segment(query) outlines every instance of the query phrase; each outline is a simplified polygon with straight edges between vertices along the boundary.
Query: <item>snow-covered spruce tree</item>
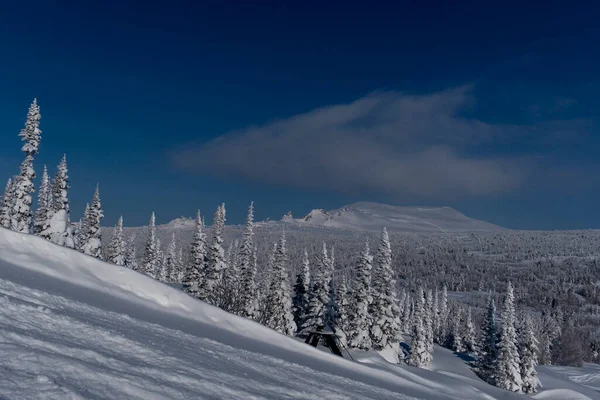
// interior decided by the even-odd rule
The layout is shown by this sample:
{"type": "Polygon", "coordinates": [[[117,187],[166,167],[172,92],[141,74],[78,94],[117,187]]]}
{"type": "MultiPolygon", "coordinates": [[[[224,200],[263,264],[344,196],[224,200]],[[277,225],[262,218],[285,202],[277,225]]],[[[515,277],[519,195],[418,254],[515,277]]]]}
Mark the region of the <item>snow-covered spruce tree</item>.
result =
{"type": "Polygon", "coordinates": [[[163,266],[165,263],[165,255],[162,249],[160,237],[156,239],[157,261],[156,268],[153,275],[154,275],[155,279],[160,280],[160,278],[162,271],[163,266]]]}
{"type": "Polygon", "coordinates": [[[196,215],[194,231],[191,244],[191,259],[187,268],[183,283],[185,292],[193,296],[197,297],[200,285],[200,283],[203,279],[207,250],[206,235],[204,232],[204,224],[199,209],[196,215]]]}
{"type": "Polygon", "coordinates": [[[433,311],[433,294],[432,290],[427,290],[425,300],[424,319],[424,325],[426,342],[427,356],[428,356],[427,365],[430,365],[433,357],[434,347],[433,317],[432,315],[433,311]]]}
{"type": "Polygon", "coordinates": [[[297,273],[296,282],[294,288],[294,295],[292,304],[292,308],[294,316],[294,321],[297,327],[301,327],[307,318],[310,288],[310,265],[307,251],[305,248],[304,250],[301,270],[297,273]]]}
{"type": "Polygon", "coordinates": [[[486,314],[481,326],[479,346],[479,358],[476,365],[476,371],[481,378],[491,384],[494,384],[494,375],[493,373],[496,360],[498,355],[497,342],[497,329],[495,317],[496,310],[492,293],[490,293],[488,306],[486,314]]]}
{"type": "Polygon", "coordinates": [[[210,304],[217,305],[221,302],[221,296],[219,289],[222,272],[226,268],[224,251],[222,245],[223,241],[222,237],[225,225],[226,215],[225,205],[223,204],[217,208],[214,215],[212,228],[211,232],[212,236],[211,244],[208,250],[207,255],[204,278],[200,283],[198,293],[196,297],[210,304]]]}
{"type": "Polygon", "coordinates": [[[412,332],[412,327],[413,309],[412,304],[413,306],[413,301],[412,296],[407,292],[403,307],[403,330],[406,334],[412,332]]]}
{"type": "Polygon", "coordinates": [[[52,215],[52,194],[49,177],[46,165],[44,165],[38,193],[37,210],[35,214],[33,228],[35,234],[38,235],[43,231],[49,227],[50,219],[52,215]]]}
{"type": "Polygon", "coordinates": [[[381,350],[394,344],[399,342],[400,338],[399,328],[396,322],[394,314],[395,282],[391,265],[391,249],[387,230],[384,228],[381,235],[380,244],[376,257],[374,271],[372,278],[373,300],[371,306],[372,325],[370,331],[372,345],[375,350],[381,350]]]}
{"type": "Polygon", "coordinates": [[[171,241],[167,247],[165,255],[165,260],[162,265],[161,272],[159,279],[162,282],[169,283],[174,281],[174,274],[176,273],[177,265],[177,246],[176,242],[175,233],[173,232],[171,241]]]}
{"type": "Polygon", "coordinates": [[[296,331],[296,326],[293,319],[292,308],[291,293],[287,268],[287,253],[285,245],[286,241],[284,233],[278,243],[273,265],[273,277],[266,300],[267,304],[267,314],[266,325],[277,332],[290,336],[294,335],[296,331]]]}
{"type": "Polygon", "coordinates": [[[139,271],[139,267],[136,256],[135,237],[135,233],[129,237],[126,243],[125,264],[128,268],[130,268],[135,271],[139,271]]]}
{"type": "Polygon", "coordinates": [[[477,340],[475,328],[473,323],[472,316],[471,307],[468,307],[467,313],[465,321],[465,327],[463,341],[463,345],[466,351],[473,353],[477,353],[477,340]]]}
{"type": "Polygon", "coordinates": [[[448,305],[447,288],[445,284],[439,297],[438,312],[439,310],[438,326],[438,330],[436,334],[436,342],[441,345],[443,345],[446,343],[448,335],[448,305]]]}
{"type": "Polygon", "coordinates": [[[20,131],[19,135],[24,143],[21,150],[25,153],[25,158],[21,165],[19,174],[14,182],[13,208],[11,218],[11,229],[23,233],[30,233],[32,230],[32,211],[31,207],[33,199],[34,185],[33,181],[36,177],[33,164],[34,156],[38,154],[39,146],[41,138],[41,131],[39,127],[41,116],[39,107],[35,98],[29,108],[24,128],[20,131]]]}
{"type": "Polygon", "coordinates": [[[254,205],[251,201],[248,211],[245,227],[242,236],[242,240],[238,256],[239,266],[241,278],[240,291],[240,297],[238,309],[238,315],[251,319],[255,318],[256,312],[255,305],[256,307],[256,266],[253,262],[253,252],[255,247],[253,239],[254,233],[254,205]]]}
{"type": "Polygon", "coordinates": [[[187,270],[186,263],[183,252],[183,248],[181,245],[178,249],[177,256],[177,271],[175,275],[175,282],[178,283],[183,283],[185,275],[187,270]]]}
{"type": "Polygon", "coordinates": [[[431,356],[428,351],[427,347],[427,337],[426,328],[424,322],[426,318],[426,307],[424,293],[422,287],[419,287],[416,294],[415,303],[415,308],[413,321],[412,338],[410,346],[410,354],[407,361],[409,365],[421,368],[430,368],[431,356]]]}
{"type": "Polygon", "coordinates": [[[518,349],[520,356],[520,371],[522,382],[521,389],[523,393],[530,394],[537,392],[538,387],[540,387],[540,382],[536,372],[538,348],[531,321],[530,316],[525,316],[519,325],[518,339],[519,343],[518,349]]]}
{"type": "Polygon", "coordinates": [[[109,257],[108,261],[112,263],[120,266],[124,266],[126,261],[126,245],[124,236],[123,231],[123,218],[124,217],[120,216],[114,229],[112,235],[108,251],[109,257]]]}
{"type": "Polygon", "coordinates": [[[14,200],[14,184],[13,179],[9,178],[2,198],[2,206],[0,210],[0,226],[8,229],[11,225],[11,219],[14,200]]]}
{"type": "Polygon", "coordinates": [[[300,335],[304,335],[309,331],[314,330],[321,326],[325,325],[325,318],[329,301],[328,283],[326,271],[329,263],[326,244],[323,242],[323,249],[321,255],[319,256],[311,277],[311,288],[309,298],[308,311],[306,320],[301,327],[300,335]]]}
{"type": "Polygon", "coordinates": [[[325,325],[329,327],[333,330],[337,329],[339,321],[339,312],[336,294],[337,289],[333,277],[333,247],[328,260],[328,267],[327,271],[328,281],[328,287],[329,299],[326,312],[325,319],[325,325]]]}
{"type": "Polygon", "coordinates": [[[87,202],[84,210],[83,215],[78,224],[77,234],[77,242],[78,244],[77,249],[83,253],[83,250],[81,245],[87,243],[89,238],[89,230],[87,225],[90,218],[90,207],[87,202]]]}
{"type": "Polygon", "coordinates": [[[348,330],[349,332],[349,321],[350,305],[348,297],[348,288],[345,277],[341,277],[336,287],[335,296],[337,307],[337,325],[336,332],[340,337],[344,344],[346,344],[348,340],[347,335],[348,330]]]}
{"type": "Polygon", "coordinates": [[[432,298],[431,307],[432,329],[434,342],[438,331],[439,331],[439,323],[440,318],[439,311],[439,298],[440,294],[438,288],[436,287],[432,298]]]}
{"type": "Polygon", "coordinates": [[[101,259],[102,255],[101,226],[101,221],[104,216],[101,204],[99,188],[97,184],[91,204],[84,214],[83,223],[79,230],[83,231],[80,236],[79,247],[81,252],[96,258],[101,259]]]}
{"type": "Polygon", "coordinates": [[[371,275],[373,258],[370,254],[369,244],[366,242],[364,251],[360,254],[356,268],[356,275],[353,292],[353,302],[352,311],[350,315],[348,333],[349,338],[348,342],[350,347],[363,350],[367,350],[371,348],[372,344],[370,334],[370,328],[372,324],[369,308],[372,301],[371,288],[371,275]]]}
{"type": "Polygon", "coordinates": [[[52,216],[48,228],[41,232],[40,236],[45,238],[57,244],[72,248],[77,248],[77,239],[74,234],[74,229],[70,221],[70,209],[68,195],[68,171],[66,155],[64,155],[57,168],[57,172],[52,183],[52,196],[53,200],[52,207],[52,216]]]}
{"type": "Polygon", "coordinates": [[[156,235],[155,214],[153,211],[148,226],[148,231],[144,253],[139,267],[139,271],[153,278],[157,278],[155,274],[158,269],[159,263],[159,254],[156,235]]]}
{"type": "Polygon", "coordinates": [[[223,270],[220,293],[221,291],[221,298],[220,307],[229,312],[237,314],[239,313],[239,304],[240,276],[240,271],[238,263],[238,254],[239,240],[234,240],[230,246],[231,250],[228,259],[230,260],[226,263],[227,267],[223,270]]]}
{"type": "Polygon", "coordinates": [[[448,347],[454,351],[458,353],[462,353],[465,349],[463,345],[462,322],[464,312],[463,307],[457,304],[453,307],[454,309],[450,316],[449,320],[450,330],[448,338],[448,347]]]}
{"type": "Polygon", "coordinates": [[[517,341],[515,323],[514,292],[510,281],[507,288],[507,292],[502,313],[502,326],[500,340],[498,346],[498,356],[494,368],[495,385],[511,392],[520,392],[523,384],[520,372],[520,359],[517,347],[517,341]]]}

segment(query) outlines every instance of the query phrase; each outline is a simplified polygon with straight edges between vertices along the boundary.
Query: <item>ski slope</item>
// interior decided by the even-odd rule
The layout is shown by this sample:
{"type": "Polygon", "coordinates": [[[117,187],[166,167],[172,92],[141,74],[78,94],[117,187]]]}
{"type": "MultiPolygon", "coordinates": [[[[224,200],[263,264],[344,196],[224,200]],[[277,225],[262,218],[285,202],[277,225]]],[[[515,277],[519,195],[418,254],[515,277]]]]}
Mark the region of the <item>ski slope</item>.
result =
{"type": "Polygon", "coordinates": [[[445,359],[443,370],[428,371],[386,363],[378,354],[364,353],[354,362],[320,351],[253,322],[234,316],[194,299],[179,291],[128,269],[111,265],[29,235],[23,235],[0,228],[0,399],[340,399],[503,399],[524,398],[490,386],[477,379],[463,362],[450,353],[437,352],[433,360],[445,359]]]}

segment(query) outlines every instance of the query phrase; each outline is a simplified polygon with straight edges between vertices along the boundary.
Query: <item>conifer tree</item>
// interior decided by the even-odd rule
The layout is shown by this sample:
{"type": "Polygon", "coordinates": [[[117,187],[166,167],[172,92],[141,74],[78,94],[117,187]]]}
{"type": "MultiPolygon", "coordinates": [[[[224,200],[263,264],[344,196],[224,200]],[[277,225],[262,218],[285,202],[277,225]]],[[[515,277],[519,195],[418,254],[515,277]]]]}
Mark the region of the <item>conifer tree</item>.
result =
{"type": "Polygon", "coordinates": [[[307,319],[308,306],[309,302],[310,284],[310,265],[307,250],[304,248],[302,265],[301,269],[297,275],[294,290],[293,306],[294,320],[297,327],[301,327],[307,319]]]}
{"type": "Polygon", "coordinates": [[[462,317],[464,312],[462,307],[458,305],[454,306],[454,311],[451,315],[449,321],[450,328],[450,332],[448,338],[448,344],[451,349],[458,353],[464,352],[464,348],[462,339],[462,317]]]}
{"type": "Polygon", "coordinates": [[[477,364],[477,371],[480,377],[489,383],[494,385],[494,376],[493,371],[498,352],[497,345],[497,329],[495,317],[496,310],[492,294],[490,293],[487,311],[481,327],[481,337],[479,345],[479,351],[480,355],[477,364]]]}
{"type": "Polygon", "coordinates": [[[65,154],[58,165],[57,172],[52,183],[53,202],[52,207],[52,216],[48,228],[40,233],[40,236],[50,240],[54,243],[75,249],[78,245],[74,233],[75,233],[70,221],[70,211],[68,195],[68,170],[66,156],[65,154]]]}
{"type": "Polygon", "coordinates": [[[432,300],[431,308],[432,328],[434,342],[436,340],[436,336],[439,330],[440,319],[439,310],[439,298],[440,294],[438,289],[436,286],[432,300]]]}
{"type": "Polygon", "coordinates": [[[412,332],[412,297],[407,293],[404,303],[403,308],[403,322],[404,326],[403,330],[406,334],[412,332]]]}
{"type": "Polygon", "coordinates": [[[177,247],[175,235],[173,231],[172,235],[172,239],[167,248],[165,256],[165,261],[162,266],[159,280],[162,282],[169,283],[174,281],[174,277],[177,269],[177,247]]]}
{"type": "Polygon", "coordinates": [[[471,307],[468,307],[467,313],[465,321],[465,332],[463,340],[463,344],[467,352],[477,353],[477,341],[475,329],[472,319],[471,307]]]}
{"type": "Polygon", "coordinates": [[[507,288],[507,292],[502,313],[502,327],[500,341],[498,345],[498,356],[494,368],[495,385],[511,392],[520,392],[523,384],[520,371],[520,359],[517,347],[517,340],[515,326],[514,294],[510,281],[507,288]]]}
{"type": "Polygon", "coordinates": [[[370,254],[369,244],[366,242],[364,251],[360,255],[356,269],[356,277],[353,292],[353,306],[349,321],[349,345],[353,348],[364,350],[369,350],[372,346],[370,334],[370,328],[372,324],[371,317],[369,310],[372,301],[371,286],[371,280],[372,264],[373,258],[370,254]]]}
{"type": "Polygon", "coordinates": [[[380,350],[399,342],[399,328],[396,323],[394,312],[395,282],[391,265],[391,249],[387,230],[384,228],[382,232],[380,243],[377,254],[373,276],[372,284],[373,292],[373,300],[371,305],[372,325],[370,331],[373,349],[380,350]]]}
{"type": "Polygon", "coordinates": [[[254,205],[252,201],[249,207],[241,244],[238,257],[241,277],[239,313],[241,316],[252,319],[255,317],[256,311],[255,307],[256,305],[256,266],[253,262],[253,258],[254,244],[253,240],[254,232],[254,205]]]}
{"type": "Polygon", "coordinates": [[[156,241],[157,259],[156,265],[153,276],[154,274],[155,279],[160,280],[161,278],[162,270],[163,266],[165,263],[165,255],[162,249],[161,242],[160,238],[157,237],[156,241]]]}
{"type": "Polygon", "coordinates": [[[229,250],[228,262],[226,263],[227,267],[223,270],[221,286],[221,294],[220,307],[226,311],[238,314],[240,304],[239,300],[240,280],[240,272],[238,262],[237,250],[239,246],[239,242],[235,239],[229,247],[230,251],[229,250]]]}
{"type": "Polygon", "coordinates": [[[135,271],[139,271],[139,267],[136,256],[135,235],[131,235],[127,241],[126,248],[125,262],[125,266],[135,271]]]}
{"type": "Polygon", "coordinates": [[[448,336],[448,305],[447,288],[444,284],[439,300],[438,311],[439,311],[438,326],[438,330],[436,335],[437,339],[437,343],[442,345],[445,344],[448,336]]]}
{"type": "Polygon", "coordinates": [[[52,193],[50,185],[50,181],[46,165],[44,166],[38,193],[38,200],[37,209],[34,220],[34,232],[37,236],[43,231],[49,227],[50,219],[52,215],[52,193]]]}
{"type": "Polygon", "coordinates": [[[191,295],[197,297],[199,290],[200,284],[203,279],[207,250],[206,234],[204,232],[204,223],[201,217],[200,211],[198,210],[196,215],[194,232],[191,245],[191,259],[186,272],[183,283],[186,292],[191,295]]]}
{"type": "Polygon", "coordinates": [[[210,304],[218,305],[221,299],[220,292],[218,294],[222,271],[226,268],[224,251],[222,246],[223,240],[222,236],[224,231],[226,216],[225,205],[223,204],[217,208],[214,215],[213,224],[211,231],[212,237],[212,241],[207,253],[205,272],[203,279],[200,283],[198,293],[196,297],[210,304]]]}
{"type": "Polygon", "coordinates": [[[24,143],[21,150],[25,153],[25,158],[20,167],[20,173],[13,182],[14,186],[14,191],[12,200],[11,229],[23,233],[30,233],[32,230],[32,208],[33,194],[35,189],[33,181],[36,176],[33,164],[34,156],[38,154],[39,146],[41,138],[41,131],[39,127],[41,117],[39,107],[35,98],[28,111],[25,127],[20,131],[19,135],[24,143]]]}
{"type": "Polygon", "coordinates": [[[520,367],[520,371],[522,382],[521,389],[523,393],[530,394],[535,393],[540,385],[540,382],[536,372],[538,350],[537,341],[534,334],[531,319],[527,316],[525,316],[520,324],[519,341],[520,367]]]}
{"type": "Polygon", "coordinates": [[[300,334],[304,334],[309,331],[314,330],[321,326],[325,325],[325,320],[329,298],[327,273],[325,272],[328,268],[329,262],[326,245],[323,242],[323,249],[321,255],[319,256],[311,278],[311,289],[309,299],[307,319],[302,326],[300,334]]]}
{"type": "Polygon", "coordinates": [[[431,357],[427,348],[427,336],[425,324],[426,316],[426,307],[424,293],[422,287],[419,287],[415,300],[415,308],[413,322],[412,338],[410,346],[410,354],[408,360],[409,365],[421,368],[429,368],[431,360],[431,357]]]}
{"type": "Polygon", "coordinates": [[[282,235],[277,245],[273,266],[273,276],[266,301],[267,305],[266,309],[267,313],[266,325],[278,332],[292,337],[296,331],[296,326],[293,319],[292,309],[291,292],[289,282],[289,276],[287,270],[287,253],[285,245],[286,243],[285,234],[282,235]]]}
{"type": "Polygon", "coordinates": [[[347,333],[349,330],[349,323],[350,305],[348,295],[348,289],[345,277],[341,277],[337,286],[336,285],[336,290],[335,295],[337,307],[337,327],[336,331],[342,339],[344,344],[347,343],[347,333]]]}
{"type": "Polygon", "coordinates": [[[427,356],[426,365],[430,365],[432,360],[434,349],[434,343],[433,320],[432,314],[434,308],[433,304],[434,300],[432,290],[427,290],[425,298],[424,322],[427,356]]]}
{"type": "Polygon", "coordinates": [[[159,266],[159,252],[157,244],[155,220],[155,214],[153,211],[152,213],[148,227],[148,233],[146,241],[145,250],[142,258],[140,267],[139,271],[151,277],[156,279],[156,272],[159,266]]]}
{"type": "Polygon", "coordinates": [[[112,235],[111,240],[109,246],[109,262],[120,266],[124,266],[126,262],[126,245],[124,236],[123,231],[123,218],[124,217],[120,216],[114,229],[112,235]]]}
{"type": "Polygon", "coordinates": [[[101,221],[104,216],[102,210],[99,190],[99,186],[97,186],[94,193],[91,205],[86,208],[86,212],[84,213],[83,224],[80,229],[82,232],[79,242],[79,247],[83,253],[99,259],[102,258],[101,225],[101,221]]]}
{"type": "Polygon", "coordinates": [[[0,226],[9,229],[11,226],[11,219],[14,200],[14,190],[15,186],[13,183],[13,179],[9,177],[2,199],[2,206],[0,210],[0,226]]]}
{"type": "Polygon", "coordinates": [[[183,248],[181,245],[178,249],[177,256],[177,271],[176,276],[175,278],[177,283],[183,283],[186,271],[187,271],[186,264],[183,253],[183,248]]]}

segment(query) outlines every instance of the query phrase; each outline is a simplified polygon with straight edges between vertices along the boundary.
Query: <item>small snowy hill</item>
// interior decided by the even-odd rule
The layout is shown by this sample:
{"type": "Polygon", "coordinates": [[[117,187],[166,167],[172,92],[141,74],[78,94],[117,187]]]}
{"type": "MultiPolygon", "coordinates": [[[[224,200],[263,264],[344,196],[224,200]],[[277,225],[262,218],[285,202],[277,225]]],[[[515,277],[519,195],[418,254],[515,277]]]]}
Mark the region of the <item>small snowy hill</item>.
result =
{"type": "Polygon", "coordinates": [[[0,398],[13,399],[105,399],[373,399],[516,399],[521,397],[490,386],[475,378],[461,360],[450,353],[436,352],[434,363],[443,354],[443,368],[438,371],[428,371],[388,364],[377,354],[365,353],[357,363],[320,351],[253,322],[232,315],[194,299],[179,291],[126,268],[111,265],[29,235],[18,234],[0,227],[0,398]]]}
{"type": "Polygon", "coordinates": [[[303,219],[292,219],[285,216],[282,221],[292,224],[317,226],[367,231],[372,230],[380,230],[385,226],[389,231],[404,232],[453,232],[491,230],[504,229],[498,226],[485,222],[469,218],[457,211],[449,207],[404,207],[365,202],[360,202],[331,211],[313,210],[303,219]]]}

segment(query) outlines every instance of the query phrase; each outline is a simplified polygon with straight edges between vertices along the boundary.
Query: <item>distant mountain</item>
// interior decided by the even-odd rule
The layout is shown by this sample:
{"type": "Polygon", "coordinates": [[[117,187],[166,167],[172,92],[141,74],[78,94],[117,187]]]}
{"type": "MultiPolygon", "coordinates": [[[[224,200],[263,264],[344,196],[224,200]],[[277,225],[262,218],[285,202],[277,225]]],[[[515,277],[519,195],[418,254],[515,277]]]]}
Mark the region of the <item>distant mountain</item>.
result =
{"type": "Polygon", "coordinates": [[[282,222],[302,226],[314,226],[365,231],[380,230],[385,226],[389,231],[402,232],[448,232],[498,230],[504,228],[483,221],[472,219],[450,207],[405,207],[366,202],[360,202],[330,211],[325,211],[321,209],[312,210],[307,216],[301,219],[294,219],[289,214],[283,217],[282,222]]]}

